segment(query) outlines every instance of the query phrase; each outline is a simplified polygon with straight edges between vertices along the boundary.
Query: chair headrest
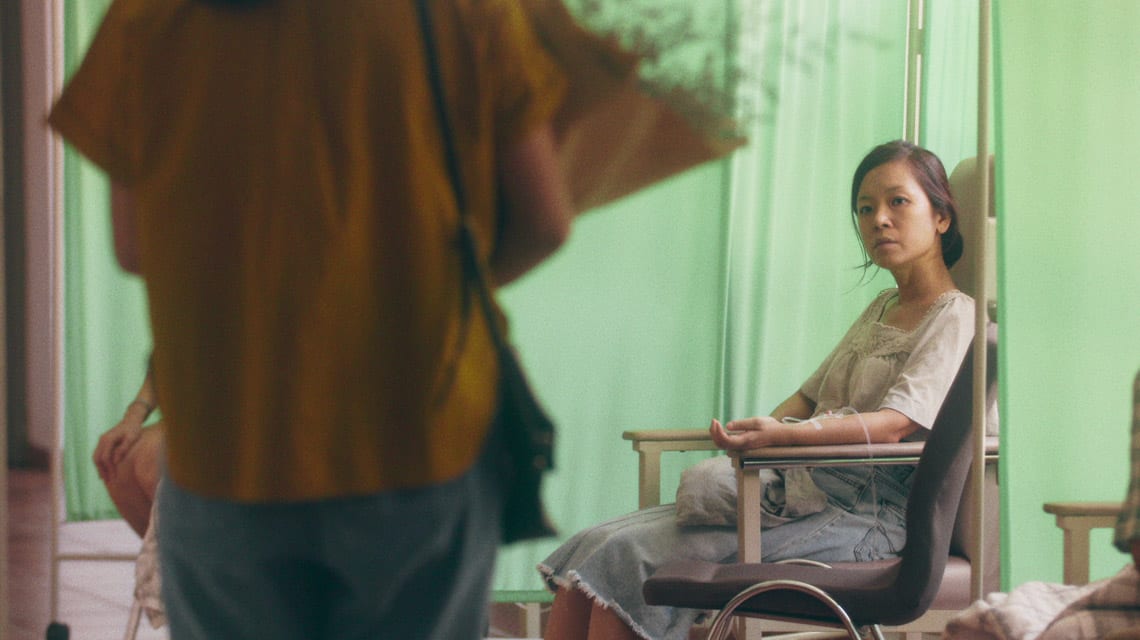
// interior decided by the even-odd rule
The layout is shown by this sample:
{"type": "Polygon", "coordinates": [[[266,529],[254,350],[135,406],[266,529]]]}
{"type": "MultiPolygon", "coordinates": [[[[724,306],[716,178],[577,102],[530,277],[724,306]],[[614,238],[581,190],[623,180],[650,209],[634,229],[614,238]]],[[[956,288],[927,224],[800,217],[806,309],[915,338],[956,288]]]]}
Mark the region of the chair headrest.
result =
{"type": "Polygon", "coordinates": [[[996,214],[994,200],[994,159],[992,155],[988,158],[989,184],[988,212],[984,215],[978,208],[978,158],[965,158],[954,169],[949,178],[951,190],[954,197],[959,219],[959,226],[965,241],[965,253],[950,271],[959,288],[979,301],[984,299],[988,305],[996,299],[997,286],[996,271],[996,214]],[[984,294],[976,290],[974,261],[975,249],[972,242],[978,224],[986,224],[986,281],[984,294]]]}

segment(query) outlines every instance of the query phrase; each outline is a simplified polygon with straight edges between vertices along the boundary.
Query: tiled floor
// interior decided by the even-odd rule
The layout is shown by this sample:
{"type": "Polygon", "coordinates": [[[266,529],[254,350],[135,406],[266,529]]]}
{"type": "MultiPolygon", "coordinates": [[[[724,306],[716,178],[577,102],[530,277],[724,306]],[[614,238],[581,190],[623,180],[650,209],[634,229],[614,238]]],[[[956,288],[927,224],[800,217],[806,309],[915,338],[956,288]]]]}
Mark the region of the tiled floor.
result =
{"type": "MultiPolygon", "coordinates": [[[[15,640],[44,639],[49,622],[65,623],[74,640],[107,640],[123,638],[130,613],[132,589],[135,584],[135,565],[125,560],[104,561],[68,560],[59,564],[59,609],[54,622],[51,614],[51,486],[48,473],[43,471],[11,470],[8,474],[9,496],[8,509],[10,617],[8,638],[15,640]]],[[[65,524],[60,530],[59,547],[61,552],[86,554],[113,553],[129,556],[138,550],[139,538],[122,520],[65,524]]],[[[167,638],[163,631],[155,631],[144,621],[139,627],[137,639],[154,640],[167,638]]]]}
{"type": "MultiPolygon", "coordinates": [[[[48,474],[42,471],[12,470],[9,474],[10,640],[42,640],[51,621],[51,550],[50,546],[51,492],[48,474]]],[[[134,578],[133,563],[126,561],[73,561],[60,562],[59,610],[55,621],[68,625],[71,638],[78,640],[110,640],[124,637],[129,615],[134,578]]],[[[64,524],[60,534],[60,549],[62,553],[91,554],[109,553],[130,555],[137,551],[140,539],[121,521],[64,524]]],[[[144,620],[137,635],[138,640],[152,640],[167,638],[165,632],[152,630],[144,620]]]]}
{"type": "MultiPolygon", "coordinates": [[[[10,470],[9,475],[9,574],[10,608],[9,635],[2,640],[43,640],[51,620],[51,554],[50,545],[51,493],[49,475],[44,471],[10,470]]],[[[55,621],[66,624],[72,640],[115,640],[124,638],[130,611],[134,564],[126,561],[71,561],[60,563],[59,614],[55,621]]],[[[66,524],[61,528],[61,552],[88,554],[109,552],[130,555],[138,551],[139,539],[122,520],[66,524]]],[[[521,637],[525,615],[516,605],[504,604],[493,607],[490,638],[521,637]]],[[[161,640],[168,637],[164,629],[152,630],[144,618],[138,629],[137,640],[161,640]]]]}

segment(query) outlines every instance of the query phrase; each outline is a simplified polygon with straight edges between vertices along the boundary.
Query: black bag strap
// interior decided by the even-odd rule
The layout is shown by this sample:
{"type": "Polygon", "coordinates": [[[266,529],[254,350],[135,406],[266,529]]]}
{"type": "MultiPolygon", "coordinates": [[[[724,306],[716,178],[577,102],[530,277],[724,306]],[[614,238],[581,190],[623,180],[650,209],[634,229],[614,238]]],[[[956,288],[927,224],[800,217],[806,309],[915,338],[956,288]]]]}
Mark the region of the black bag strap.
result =
{"type": "Polygon", "coordinates": [[[462,255],[466,280],[471,282],[479,298],[483,313],[497,349],[510,348],[496,312],[498,308],[491,294],[490,277],[486,266],[479,256],[477,243],[471,227],[467,204],[467,197],[456,147],[454,132],[448,112],[430,8],[427,0],[415,0],[425,53],[429,81],[445,154],[446,166],[459,214],[458,241],[462,255]]]}

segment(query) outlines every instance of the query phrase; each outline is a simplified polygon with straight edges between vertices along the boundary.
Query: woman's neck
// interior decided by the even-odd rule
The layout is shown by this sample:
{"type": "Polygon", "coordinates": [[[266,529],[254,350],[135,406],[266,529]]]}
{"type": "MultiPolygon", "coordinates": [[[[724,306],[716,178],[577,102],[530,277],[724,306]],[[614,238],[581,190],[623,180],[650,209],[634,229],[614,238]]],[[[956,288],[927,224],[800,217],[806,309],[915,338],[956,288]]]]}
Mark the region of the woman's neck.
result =
{"type": "Polygon", "coordinates": [[[880,322],[907,331],[912,330],[919,325],[929,309],[943,294],[957,288],[944,265],[939,264],[939,268],[920,270],[910,270],[904,273],[894,273],[898,289],[898,293],[893,305],[888,301],[881,316],[880,322]]]}
{"type": "Polygon", "coordinates": [[[898,302],[900,306],[929,306],[940,296],[946,292],[957,288],[946,266],[940,262],[938,264],[927,268],[915,268],[893,274],[898,288],[898,302]]]}

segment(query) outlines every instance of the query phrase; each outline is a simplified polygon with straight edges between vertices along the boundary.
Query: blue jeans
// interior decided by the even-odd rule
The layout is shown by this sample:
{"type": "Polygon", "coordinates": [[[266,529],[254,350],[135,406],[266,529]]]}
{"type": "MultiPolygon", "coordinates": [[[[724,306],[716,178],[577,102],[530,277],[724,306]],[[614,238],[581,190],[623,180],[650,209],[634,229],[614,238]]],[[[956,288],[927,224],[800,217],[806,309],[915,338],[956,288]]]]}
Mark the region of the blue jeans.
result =
{"type": "Polygon", "coordinates": [[[181,488],[167,478],[161,483],[158,501],[160,529],[158,537],[164,596],[172,640],[303,639],[472,639],[483,637],[490,579],[500,539],[501,498],[497,478],[486,451],[476,465],[462,477],[439,486],[301,503],[243,504],[200,497],[181,488]]]}

